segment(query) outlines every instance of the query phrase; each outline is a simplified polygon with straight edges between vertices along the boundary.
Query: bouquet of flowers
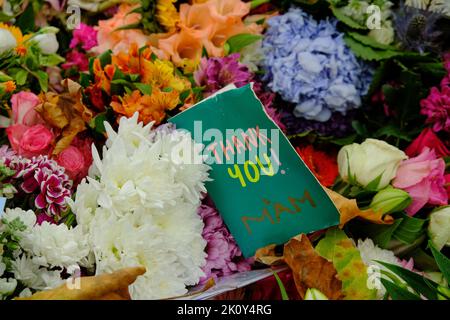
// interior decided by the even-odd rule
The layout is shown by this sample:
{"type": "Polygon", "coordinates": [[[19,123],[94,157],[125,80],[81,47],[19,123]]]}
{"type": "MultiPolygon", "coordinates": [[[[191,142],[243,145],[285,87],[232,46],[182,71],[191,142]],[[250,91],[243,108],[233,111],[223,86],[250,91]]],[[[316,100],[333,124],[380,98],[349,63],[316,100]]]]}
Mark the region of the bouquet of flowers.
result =
{"type": "Polygon", "coordinates": [[[449,1],[327,0],[300,1],[242,0],[89,0],[4,0],[0,2],[0,126],[1,130],[0,165],[0,254],[0,299],[46,297],[46,292],[62,293],[65,281],[79,275],[85,283],[110,277],[134,274],[120,285],[129,291],[120,298],[157,299],[185,296],[193,286],[207,287],[211,280],[283,263],[288,270],[244,288],[249,298],[348,299],[450,299],[449,277],[450,215],[450,32],[450,5],[449,1]],[[205,188],[211,168],[204,162],[179,163],[175,155],[182,149],[201,159],[203,146],[167,120],[230,85],[241,87],[250,84],[268,116],[287,137],[340,212],[340,226],[296,236],[284,245],[262,247],[252,259],[245,258],[205,188]]]}

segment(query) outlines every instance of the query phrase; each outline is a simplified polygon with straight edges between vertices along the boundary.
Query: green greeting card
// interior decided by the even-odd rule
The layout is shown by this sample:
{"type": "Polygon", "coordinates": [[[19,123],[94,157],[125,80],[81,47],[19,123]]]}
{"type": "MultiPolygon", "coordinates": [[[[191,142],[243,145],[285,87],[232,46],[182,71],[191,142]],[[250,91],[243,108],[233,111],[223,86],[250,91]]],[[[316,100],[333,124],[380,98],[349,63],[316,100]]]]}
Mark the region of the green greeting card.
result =
{"type": "Polygon", "coordinates": [[[177,128],[190,131],[194,140],[205,145],[203,154],[207,156],[207,161],[211,168],[210,176],[212,180],[206,184],[208,192],[243,253],[245,257],[253,256],[256,250],[269,244],[282,244],[297,234],[311,232],[339,224],[339,213],[319,183],[298,155],[286,137],[265,112],[261,103],[255,95],[250,85],[240,88],[222,92],[173,117],[169,121],[176,124],[177,128]]]}

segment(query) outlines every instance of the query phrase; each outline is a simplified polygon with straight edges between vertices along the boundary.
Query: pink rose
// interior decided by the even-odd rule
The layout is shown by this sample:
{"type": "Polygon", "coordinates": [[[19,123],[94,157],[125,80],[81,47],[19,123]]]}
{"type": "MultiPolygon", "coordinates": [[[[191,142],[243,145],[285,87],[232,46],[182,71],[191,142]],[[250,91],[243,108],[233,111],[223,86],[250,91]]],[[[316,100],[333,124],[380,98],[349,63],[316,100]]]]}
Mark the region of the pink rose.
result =
{"type": "Polygon", "coordinates": [[[409,193],[413,200],[411,204],[405,211],[412,216],[428,203],[434,205],[446,205],[448,201],[447,193],[445,187],[445,180],[444,176],[445,170],[445,163],[443,159],[436,157],[435,151],[427,147],[416,157],[405,160],[400,164],[395,178],[392,185],[397,188],[402,189],[409,193]]]}
{"type": "Polygon", "coordinates": [[[27,126],[31,126],[36,124],[43,123],[43,122],[40,116],[34,109],[40,102],[39,97],[32,93],[23,91],[15,94],[11,97],[12,111],[13,124],[22,124],[27,126]]]}
{"type": "Polygon", "coordinates": [[[20,140],[18,154],[30,158],[34,156],[45,155],[49,153],[51,146],[54,137],[51,131],[44,126],[45,125],[38,124],[27,129],[23,134],[20,140]]]}
{"type": "Polygon", "coordinates": [[[73,146],[69,146],[58,155],[57,162],[58,164],[65,168],[65,172],[68,174],[69,178],[75,181],[78,175],[81,173],[85,166],[85,160],[83,155],[78,148],[73,146]]]}
{"type": "Polygon", "coordinates": [[[15,152],[19,152],[19,145],[22,137],[25,131],[26,131],[30,128],[29,127],[22,124],[14,124],[16,125],[12,125],[7,128],[6,129],[7,136],[12,148],[15,152]]]}

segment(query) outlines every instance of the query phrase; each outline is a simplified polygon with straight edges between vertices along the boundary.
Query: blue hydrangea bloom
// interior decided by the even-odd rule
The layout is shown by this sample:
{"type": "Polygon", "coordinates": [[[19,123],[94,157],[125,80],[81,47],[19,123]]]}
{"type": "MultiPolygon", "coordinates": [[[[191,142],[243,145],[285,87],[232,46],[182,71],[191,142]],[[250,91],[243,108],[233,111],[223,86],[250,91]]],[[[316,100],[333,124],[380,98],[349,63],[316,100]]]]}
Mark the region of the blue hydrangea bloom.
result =
{"type": "Polygon", "coordinates": [[[263,65],[266,70],[265,78],[271,90],[280,94],[283,99],[296,104],[293,112],[295,116],[318,121],[324,122],[329,120],[333,112],[339,112],[345,115],[346,111],[360,107],[361,103],[361,97],[367,93],[372,77],[368,66],[358,60],[345,44],[342,33],[338,32],[336,28],[337,20],[323,20],[318,22],[300,9],[290,9],[286,14],[272,18],[268,20],[269,27],[263,41],[263,48],[265,55],[263,65]]]}

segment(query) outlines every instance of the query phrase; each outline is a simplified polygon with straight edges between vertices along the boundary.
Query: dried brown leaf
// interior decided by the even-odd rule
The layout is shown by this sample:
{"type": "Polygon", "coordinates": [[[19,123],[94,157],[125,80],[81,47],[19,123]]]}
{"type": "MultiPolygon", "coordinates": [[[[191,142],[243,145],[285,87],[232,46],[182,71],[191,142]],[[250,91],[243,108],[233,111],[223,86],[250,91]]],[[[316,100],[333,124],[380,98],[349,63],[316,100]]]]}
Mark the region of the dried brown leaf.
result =
{"type": "Polygon", "coordinates": [[[297,289],[301,298],[304,298],[307,289],[312,288],[318,289],[330,299],[336,300],[343,298],[342,285],[341,281],[337,277],[337,272],[332,263],[319,255],[314,249],[306,235],[302,234],[291,239],[284,247],[284,259],[292,271],[297,289]]]}
{"type": "Polygon", "coordinates": [[[62,82],[66,87],[67,91],[60,94],[50,92],[40,95],[41,103],[34,109],[38,112],[48,125],[52,127],[57,137],[57,141],[52,154],[57,155],[71,144],[76,135],[86,129],[86,123],[90,122],[94,116],[93,111],[87,108],[82,102],[81,87],[69,79],[62,82]]]}
{"type": "Polygon", "coordinates": [[[332,190],[325,188],[326,191],[333,202],[337,208],[340,214],[340,226],[341,228],[349,221],[357,217],[359,217],[377,224],[389,224],[393,223],[394,219],[389,215],[385,215],[381,212],[377,212],[371,209],[364,210],[360,210],[355,199],[349,199],[332,190]]]}
{"type": "Polygon", "coordinates": [[[107,273],[96,276],[86,277],[80,277],[80,289],[70,289],[64,284],[57,288],[51,290],[38,292],[30,297],[24,298],[17,298],[17,300],[129,300],[130,298],[128,287],[130,285],[135,281],[137,277],[145,273],[146,269],[143,267],[132,267],[118,270],[112,273],[107,273]]]}
{"type": "Polygon", "coordinates": [[[255,254],[255,260],[269,266],[273,266],[278,265],[285,264],[283,255],[281,255],[277,254],[275,250],[276,246],[277,245],[274,244],[258,249],[255,254]]]}

